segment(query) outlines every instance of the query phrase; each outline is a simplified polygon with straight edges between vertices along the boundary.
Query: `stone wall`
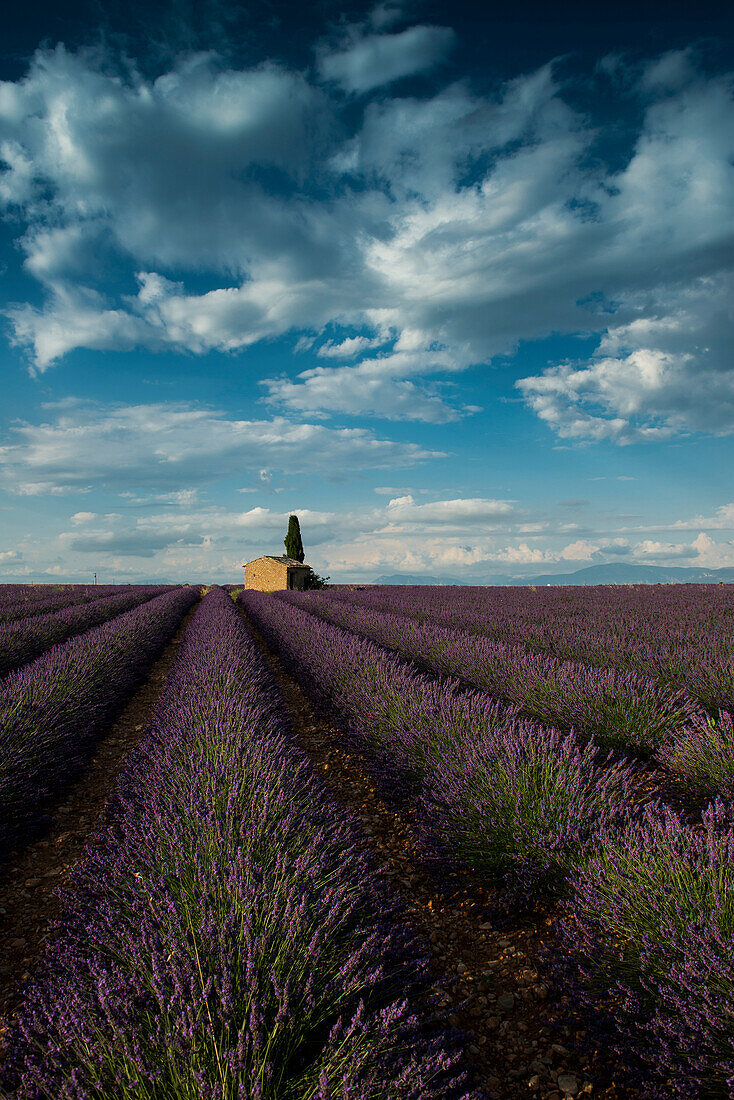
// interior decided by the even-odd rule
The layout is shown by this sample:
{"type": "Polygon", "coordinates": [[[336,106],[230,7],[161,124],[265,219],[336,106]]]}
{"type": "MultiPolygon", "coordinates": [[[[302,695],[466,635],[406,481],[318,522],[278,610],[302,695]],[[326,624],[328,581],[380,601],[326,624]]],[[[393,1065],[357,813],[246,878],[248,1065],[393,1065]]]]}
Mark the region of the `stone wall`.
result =
{"type": "Polygon", "coordinates": [[[268,558],[261,558],[246,564],[245,569],[245,589],[253,589],[261,591],[268,591],[283,590],[287,588],[287,565],[268,558]]]}

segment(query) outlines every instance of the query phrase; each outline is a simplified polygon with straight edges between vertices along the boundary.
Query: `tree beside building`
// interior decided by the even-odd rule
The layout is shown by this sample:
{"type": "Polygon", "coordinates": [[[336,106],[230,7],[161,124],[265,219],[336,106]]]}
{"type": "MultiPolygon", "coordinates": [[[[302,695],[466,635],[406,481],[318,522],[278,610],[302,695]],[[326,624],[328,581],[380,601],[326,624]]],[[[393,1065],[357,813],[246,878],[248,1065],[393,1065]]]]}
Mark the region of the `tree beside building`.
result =
{"type": "Polygon", "coordinates": [[[292,560],[303,563],[305,556],[298,517],[292,514],[289,518],[288,528],[284,543],[287,557],[292,560]]]}

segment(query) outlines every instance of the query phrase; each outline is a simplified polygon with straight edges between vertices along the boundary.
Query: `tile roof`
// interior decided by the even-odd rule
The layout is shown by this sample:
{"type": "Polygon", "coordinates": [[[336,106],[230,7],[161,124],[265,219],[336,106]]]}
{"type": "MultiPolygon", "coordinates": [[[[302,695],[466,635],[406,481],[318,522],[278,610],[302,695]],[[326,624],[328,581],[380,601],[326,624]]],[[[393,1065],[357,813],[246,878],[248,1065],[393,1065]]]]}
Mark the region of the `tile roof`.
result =
{"type": "Polygon", "coordinates": [[[286,566],[296,568],[307,569],[311,567],[294,559],[291,559],[286,556],[264,555],[257,559],[252,559],[255,561],[266,559],[267,560],[275,561],[286,566]]]}

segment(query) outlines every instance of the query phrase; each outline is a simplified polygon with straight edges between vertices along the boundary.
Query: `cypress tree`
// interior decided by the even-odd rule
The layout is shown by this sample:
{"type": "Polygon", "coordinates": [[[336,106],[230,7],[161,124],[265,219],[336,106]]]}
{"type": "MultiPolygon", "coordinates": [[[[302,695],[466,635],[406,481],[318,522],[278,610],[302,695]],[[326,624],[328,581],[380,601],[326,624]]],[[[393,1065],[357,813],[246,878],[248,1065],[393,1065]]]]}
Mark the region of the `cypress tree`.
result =
{"type": "Polygon", "coordinates": [[[287,534],[284,540],[284,543],[287,557],[302,563],[305,556],[301,537],[299,521],[297,515],[290,515],[287,534]]]}

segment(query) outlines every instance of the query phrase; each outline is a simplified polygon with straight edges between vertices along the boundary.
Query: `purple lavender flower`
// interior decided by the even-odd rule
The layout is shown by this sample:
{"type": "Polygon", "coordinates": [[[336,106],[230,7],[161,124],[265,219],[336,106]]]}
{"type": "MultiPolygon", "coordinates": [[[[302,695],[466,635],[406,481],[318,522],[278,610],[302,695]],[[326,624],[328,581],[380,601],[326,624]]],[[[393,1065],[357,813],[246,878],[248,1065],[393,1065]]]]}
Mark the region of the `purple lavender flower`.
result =
{"type": "Polygon", "coordinates": [[[624,1050],[635,1050],[648,1064],[652,1076],[650,1096],[733,1096],[734,1074],[734,818],[731,808],[716,800],[704,812],[700,826],[688,826],[666,806],[649,806],[639,821],[630,822],[624,830],[604,830],[599,834],[596,854],[581,871],[570,895],[563,939],[586,980],[576,992],[593,1008],[598,1003],[598,989],[612,988],[611,1010],[624,1050]]]}
{"type": "Polygon", "coordinates": [[[45,651],[73,636],[82,633],[163,593],[166,589],[161,586],[136,586],[80,605],[75,604],[53,613],[25,618],[0,625],[0,677],[32,660],[45,651]]]}
{"type": "Polygon", "coordinates": [[[135,752],[123,774],[105,835],[87,852],[66,895],[56,946],[34,979],[12,1033],[0,1087],[16,1098],[209,1097],[311,1100],[319,1095],[340,1100],[454,1100],[476,1098],[459,1063],[456,1040],[409,1006],[425,981],[426,961],[362,848],[359,825],[331,799],[304,755],[289,741],[277,690],[231,598],[216,589],[205,596],[188,629],[160,704],[154,729],[135,752]]]}
{"type": "Polygon", "coordinates": [[[734,722],[730,713],[720,711],[717,718],[705,714],[694,717],[689,725],[668,740],[657,753],[657,759],[666,767],[685,778],[695,791],[710,795],[719,794],[730,801],[734,801],[734,722]]]}
{"type": "Polygon", "coordinates": [[[676,690],[684,688],[714,714],[719,708],[734,709],[734,596],[730,585],[550,587],[546,588],[393,586],[354,591],[337,587],[308,595],[314,609],[323,598],[377,611],[385,611],[479,635],[562,660],[638,673],[676,690]]]}
{"type": "Polygon", "coordinates": [[[98,732],[153,661],[198,595],[198,589],[175,589],[158,596],[92,630],[52,649],[30,664],[5,678],[0,706],[0,737],[4,749],[0,761],[0,852],[4,855],[33,829],[47,800],[58,793],[85,763],[98,732]]]}
{"type": "Polygon", "coordinates": [[[499,730],[457,740],[427,775],[421,803],[424,826],[475,872],[492,875],[506,874],[509,885],[535,891],[541,886],[559,888],[588,858],[600,829],[623,822],[630,813],[634,774],[630,766],[610,763],[592,742],[582,747],[575,737],[519,720],[499,730]]]}
{"type": "Polygon", "coordinates": [[[608,747],[631,748],[648,755],[662,740],[684,726],[700,709],[684,691],[675,690],[634,673],[595,668],[526,651],[521,645],[511,645],[406,617],[333,601],[323,594],[316,600],[311,593],[284,592],[277,598],[390,648],[419,667],[453,677],[522,708],[525,713],[551,725],[582,732],[608,747]]]}
{"type": "Polygon", "coordinates": [[[239,599],[305,684],[340,717],[352,744],[374,761],[375,770],[384,787],[418,799],[426,850],[437,841],[455,857],[484,875],[512,873],[513,880],[559,888],[564,877],[583,862],[599,825],[623,819],[637,800],[633,767],[610,762],[592,742],[582,746],[575,737],[518,719],[516,708],[503,706],[482,693],[467,691],[456,682],[425,676],[384,648],[314,617],[293,602],[249,592],[239,599]]]}

